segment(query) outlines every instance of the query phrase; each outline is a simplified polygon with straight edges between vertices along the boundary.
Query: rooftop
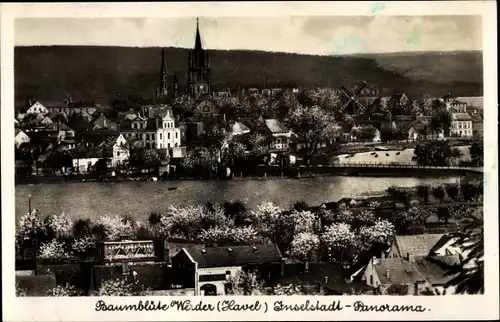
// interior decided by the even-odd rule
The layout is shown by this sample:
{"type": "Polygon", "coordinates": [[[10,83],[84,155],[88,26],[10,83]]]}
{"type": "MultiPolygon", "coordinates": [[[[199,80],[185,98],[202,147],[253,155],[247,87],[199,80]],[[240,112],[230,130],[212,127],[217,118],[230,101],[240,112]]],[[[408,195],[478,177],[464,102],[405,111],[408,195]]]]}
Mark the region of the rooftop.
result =
{"type": "Polygon", "coordinates": [[[471,116],[469,114],[465,113],[453,113],[452,115],[452,119],[458,121],[471,121],[471,116]]]}
{"type": "Polygon", "coordinates": [[[422,234],[416,235],[395,236],[395,240],[402,256],[406,256],[408,254],[412,256],[427,256],[436,244],[443,238],[444,234],[422,234]]]}
{"type": "Polygon", "coordinates": [[[401,258],[385,258],[383,259],[378,259],[374,265],[376,271],[382,285],[393,284],[398,284],[415,283],[419,281],[424,281],[425,277],[409,262],[401,258]]]}
{"type": "Polygon", "coordinates": [[[189,249],[187,251],[200,268],[209,267],[216,267],[239,266],[245,265],[277,262],[281,260],[282,256],[278,248],[275,244],[264,244],[260,245],[225,247],[216,247],[201,249],[189,249]]]}
{"type": "Polygon", "coordinates": [[[265,122],[266,125],[269,130],[273,133],[281,133],[288,132],[285,128],[278,120],[274,119],[266,119],[265,122]]]}

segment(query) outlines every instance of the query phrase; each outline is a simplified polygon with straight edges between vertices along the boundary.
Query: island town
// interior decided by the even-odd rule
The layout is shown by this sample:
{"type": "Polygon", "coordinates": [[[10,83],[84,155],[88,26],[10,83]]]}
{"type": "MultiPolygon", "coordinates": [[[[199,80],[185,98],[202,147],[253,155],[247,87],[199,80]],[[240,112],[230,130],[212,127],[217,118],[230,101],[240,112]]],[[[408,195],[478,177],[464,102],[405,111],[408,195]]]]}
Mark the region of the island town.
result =
{"type": "Polygon", "coordinates": [[[449,92],[436,98],[423,93],[418,97],[360,79],[357,84],[342,84],[329,88],[306,88],[299,85],[269,84],[263,87],[217,87],[212,84],[212,67],[209,52],[203,48],[200,27],[197,21],[193,47],[188,54],[187,86],[181,86],[177,73],[168,67],[169,58],[163,49],[158,50],[157,84],[152,95],[138,99],[116,98],[107,104],[97,103],[90,98],[74,100],[71,94],[51,101],[34,97],[16,108],[15,129],[15,156],[16,190],[37,185],[94,185],[100,189],[130,181],[150,187],[163,187],[161,194],[183,194],[182,182],[228,182],[243,186],[246,180],[257,180],[256,189],[264,182],[279,181],[281,185],[294,186],[309,178],[344,177],[369,181],[373,177],[426,177],[429,181],[401,187],[396,184],[378,187],[377,193],[310,202],[298,191],[287,205],[262,199],[250,203],[234,198],[190,204],[165,203],[160,211],[143,205],[141,216],[125,211],[108,216],[101,211],[81,216],[50,212],[50,204],[39,206],[43,198],[34,198],[28,190],[15,204],[24,211],[16,216],[16,288],[18,296],[233,295],[297,295],[301,294],[440,295],[483,292],[483,178],[483,98],[479,96],[456,96],[449,92]]]}

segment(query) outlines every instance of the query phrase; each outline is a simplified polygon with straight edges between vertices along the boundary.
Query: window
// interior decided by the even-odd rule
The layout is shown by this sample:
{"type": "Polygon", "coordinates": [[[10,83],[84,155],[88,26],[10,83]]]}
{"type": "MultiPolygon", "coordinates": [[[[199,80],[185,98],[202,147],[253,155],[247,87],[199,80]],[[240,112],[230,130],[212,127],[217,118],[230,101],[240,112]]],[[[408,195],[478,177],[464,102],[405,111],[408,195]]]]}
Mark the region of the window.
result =
{"type": "Polygon", "coordinates": [[[177,140],[178,136],[178,132],[175,132],[175,137],[177,140]]]}
{"type": "Polygon", "coordinates": [[[162,140],[162,133],[159,133],[159,139],[162,140]]]}
{"type": "Polygon", "coordinates": [[[160,143],[159,147],[160,145],[160,149],[162,149],[162,143],[160,143]]]}
{"type": "Polygon", "coordinates": [[[178,145],[179,144],[175,143],[175,147],[178,147],[178,145]]]}
{"type": "Polygon", "coordinates": [[[149,140],[149,134],[146,134],[146,140],[149,140]]]}
{"type": "Polygon", "coordinates": [[[167,148],[170,149],[170,143],[167,143],[167,148]]]}
{"type": "Polygon", "coordinates": [[[120,157],[120,152],[118,150],[117,155],[117,157],[120,157]]]}
{"type": "Polygon", "coordinates": [[[155,140],[155,135],[153,132],[151,135],[151,139],[154,140],[155,140]]]}
{"type": "Polygon", "coordinates": [[[370,275],[370,285],[373,285],[373,275],[370,275]]]}
{"type": "Polygon", "coordinates": [[[168,132],[167,135],[167,139],[170,140],[170,132],[168,132]]]}

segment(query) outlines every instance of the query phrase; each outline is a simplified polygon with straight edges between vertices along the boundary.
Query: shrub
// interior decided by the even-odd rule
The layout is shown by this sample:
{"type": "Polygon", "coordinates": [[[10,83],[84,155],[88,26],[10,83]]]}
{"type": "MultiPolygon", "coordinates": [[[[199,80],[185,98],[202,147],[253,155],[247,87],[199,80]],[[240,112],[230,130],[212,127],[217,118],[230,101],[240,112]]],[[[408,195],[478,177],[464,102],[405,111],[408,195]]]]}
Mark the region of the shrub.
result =
{"type": "Polygon", "coordinates": [[[73,223],[70,217],[63,213],[60,215],[51,215],[45,218],[44,223],[47,234],[50,239],[55,238],[65,238],[71,235],[73,228],[73,223]]]}
{"type": "Polygon", "coordinates": [[[437,186],[432,188],[432,195],[442,203],[444,199],[445,195],[445,190],[443,186],[437,186]]]}
{"type": "Polygon", "coordinates": [[[302,200],[294,203],[292,209],[298,211],[307,211],[309,209],[309,205],[304,201],[302,200]]]}
{"type": "Polygon", "coordinates": [[[408,285],[402,284],[391,284],[387,289],[387,294],[390,295],[408,295],[409,288],[408,285]]]}
{"type": "Polygon", "coordinates": [[[39,250],[38,254],[38,258],[43,259],[65,259],[70,258],[72,254],[66,249],[66,245],[61,242],[57,240],[53,240],[49,242],[42,245],[39,250]]]}
{"type": "Polygon", "coordinates": [[[123,279],[115,279],[113,280],[107,280],[103,281],[97,293],[97,296],[140,296],[145,294],[145,289],[139,288],[123,279]]]}
{"type": "Polygon", "coordinates": [[[54,288],[48,290],[47,295],[53,297],[63,297],[74,296],[79,295],[79,294],[74,286],[68,283],[64,285],[58,285],[54,288]]]}

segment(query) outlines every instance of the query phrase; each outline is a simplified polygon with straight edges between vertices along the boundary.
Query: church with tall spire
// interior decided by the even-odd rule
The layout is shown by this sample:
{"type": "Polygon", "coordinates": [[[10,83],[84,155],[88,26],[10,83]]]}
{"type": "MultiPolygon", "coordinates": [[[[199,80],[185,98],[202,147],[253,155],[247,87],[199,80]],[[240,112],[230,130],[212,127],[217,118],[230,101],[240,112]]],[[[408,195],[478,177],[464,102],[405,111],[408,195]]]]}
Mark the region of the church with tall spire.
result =
{"type": "Polygon", "coordinates": [[[203,96],[210,95],[211,91],[211,81],[210,60],[207,52],[203,48],[199,28],[199,19],[197,18],[195,42],[194,49],[189,51],[188,62],[188,91],[190,95],[196,98],[203,96]]]}
{"type": "Polygon", "coordinates": [[[162,49],[161,56],[161,61],[159,77],[158,82],[156,89],[156,99],[161,99],[172,98],[176,96],[178,89],[178,80],[176,74],[173,75],[173,77],[169,77],[168,72],[164,49],[162,49]]]}
{"type": "Polygon", "coordinates": [[[164,49],[162,49],[161,54],[161,60],[160,75],[159,82],[156,91],[156,97],[158,98],[167,97],[168,95],[168,83],[167,64],[165,58],[164,49]]]}

